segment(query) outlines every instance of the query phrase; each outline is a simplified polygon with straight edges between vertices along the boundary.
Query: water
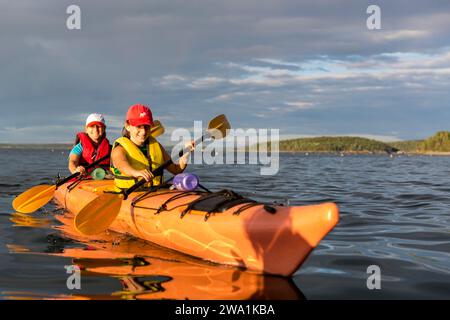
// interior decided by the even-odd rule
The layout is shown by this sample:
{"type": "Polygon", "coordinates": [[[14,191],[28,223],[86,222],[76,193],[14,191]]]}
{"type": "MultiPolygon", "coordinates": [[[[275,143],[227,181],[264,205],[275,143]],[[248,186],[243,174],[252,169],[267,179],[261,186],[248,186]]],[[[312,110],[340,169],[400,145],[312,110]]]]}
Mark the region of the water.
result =
{"type": "Polygon", "coordinates": [[[138,240],[115,235],[89,243],[61,228],[55,217],[62,217],[51,203],[31,216],[13,214],[11,203],[14,197],[31,186],[49,182],[56,172],[66,173],[67,152],[59,150],[24,150],[0,149],[0,230],[0,299],[20,298],[137,299],[333,299],[401,299],[450,299],[450,157],[410,156],[353,156],[281,154],[279,174],[271,177],[260,176],[258,167],[249,165],[217,166],[191,166],[189,171],[198,174],[202,183],[211,189],[218,190],[226,187],[258,200],[288,202],[291,206],[332,201],[339,205],[341,214],[340,222],[312,253],[291,279],[256,276],[240,270],[208,264],[138,240]],[[67,274],[64,266],[74,264],[84,267],[81,290],[68,290],[66,286],[67,274]],[[381,290],[367,289],[367,268],[371,265],[378,265],[381,271],[381,290]],[[144,253],[149,259],[133,258],[144,253]],[[84,250],[91,245],[96,246],[98,250],[84,250]]]}

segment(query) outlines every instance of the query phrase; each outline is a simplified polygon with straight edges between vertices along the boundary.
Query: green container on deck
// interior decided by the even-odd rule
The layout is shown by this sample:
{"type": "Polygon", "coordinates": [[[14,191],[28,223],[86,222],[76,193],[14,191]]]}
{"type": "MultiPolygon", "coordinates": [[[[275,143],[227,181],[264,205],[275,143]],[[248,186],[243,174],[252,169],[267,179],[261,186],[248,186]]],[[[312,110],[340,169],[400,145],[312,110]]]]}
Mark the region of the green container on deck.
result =
{"type": "Polygon", "coordinates": [[[96,169],[92,171],[91,176],[94,180],[103,180],[105,177],[106,173],[104,169],[100,168],[96,168],[96,169]]]}

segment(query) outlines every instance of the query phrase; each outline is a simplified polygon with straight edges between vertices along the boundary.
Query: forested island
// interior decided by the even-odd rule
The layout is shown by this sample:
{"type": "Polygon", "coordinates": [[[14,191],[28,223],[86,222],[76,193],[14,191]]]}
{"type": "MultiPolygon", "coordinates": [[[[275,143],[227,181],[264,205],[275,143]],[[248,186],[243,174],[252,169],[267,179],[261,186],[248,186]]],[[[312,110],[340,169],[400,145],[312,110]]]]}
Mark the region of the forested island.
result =
{"type": "MultiPolygon", "coordinates": [[[[371,139],[359,137],[349,137],[345,136],[339,137],[323,136],[325,137],[303,138],[293,139],[280,141],[279,146],[279,150],[283,152],[301,152],[324,153],[349,153],[386,154],[400,153],[423,154],[450,154],[450,132],[446,131],[438,131],[435,135],[424,140],[413,140],[392,142],[386,143],[371,139]]],[[[269,145],[269,149],[272,147],[269,145]]]]}
{"type": "MultiPolygon", "coordinates": [[[[339,137],[330,136],[284,140],[279,142],[279,150],[283,152],[301,152],[324,153],[340,153],[385,154],[403,153],[416,154],[450,154],[450,131],[438,131],[435,135],[423,140],[414,140],[391,142],[387,143],[360,137],[349,137],[345,136],[339,137]]],[[[70,150],[72,144],[0,144],[0,148],[5,149],[41,149],[70,150]]],[[[249,150],[256,150],[257,146],[252,146],[249,150]]],[[[269,143],[268,149],[272,148],[269,143]]]]}

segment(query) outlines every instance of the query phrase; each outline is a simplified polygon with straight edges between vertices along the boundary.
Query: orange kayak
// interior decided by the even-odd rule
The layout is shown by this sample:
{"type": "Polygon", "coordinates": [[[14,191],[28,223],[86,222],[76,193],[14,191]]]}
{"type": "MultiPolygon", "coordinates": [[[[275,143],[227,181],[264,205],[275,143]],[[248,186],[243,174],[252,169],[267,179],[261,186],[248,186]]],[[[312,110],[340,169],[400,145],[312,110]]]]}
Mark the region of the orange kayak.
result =
{"type": "MultiPolygon", "coordinates": [[[[179,252],[212,262],[246,269],[253,272],[285,276],[291,276],[301,265],[310,253],[339,221],[339,211],[337,205],[332,203],[302,206],[267,206],[257,203],[251,204],[243,203],[232,206],[221,212],[209,212],[193,209],[186,212],[188,206],[203,195],[173,190],[164,189],[146,195],[144,191],[132,193],[122,204],[119,215],[110,227],[112,231],[129,234],[136,237],[179,252]]],[[[113,187],[113,180],[85,180],[69,191],[66,183],[55,191],[55,199],[63,207],[75,215],[99,195],[113,187]]]]}

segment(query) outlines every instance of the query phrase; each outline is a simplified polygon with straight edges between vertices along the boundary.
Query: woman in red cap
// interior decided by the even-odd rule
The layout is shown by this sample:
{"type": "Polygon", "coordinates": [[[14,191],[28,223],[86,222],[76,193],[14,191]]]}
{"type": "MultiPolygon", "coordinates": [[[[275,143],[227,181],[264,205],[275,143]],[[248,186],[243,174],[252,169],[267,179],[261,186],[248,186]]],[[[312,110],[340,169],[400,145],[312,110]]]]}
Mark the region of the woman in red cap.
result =
{"type": "MultiPolygon", "coordinates": [[[[124,128],[124,136],[118,139],[114,142],[113,149],[111,154],[112,170],[115,177],[115,184],[118,189],[127,189],[134,185],[139,179],[143,178],[152,185],[160,185],[163,181],[163,176],[153,176],[152,172],[159,167],[165,162],[170,159],[170,156],[157,140],[150,135],[150,130],[153,125],[153,119],[151,111],[146,105],[137,104],[130,107],[127,113],[124,128]]],[[[179,159],[179,163],[169,165],[166,169],[174,175],[183,172],[187,165],[189,152],[179,159]]]]}
{"type": "MultiPolygon", "coordinates": [[[[85,128],[85,132],[79,132],[76,137],[75,145],[69,155],[69,162],[68,167],[71,173],[79,172],[83,175],[86,175],[86,166],[99,159],[110,154],[111,147],[105,133],[106,126],[104,117],[100,114],[94,113],[87,117],[85,128]]],[[[109,158],[100,163],[99,167],[106,169],[109,167],[109,158]]]]}

